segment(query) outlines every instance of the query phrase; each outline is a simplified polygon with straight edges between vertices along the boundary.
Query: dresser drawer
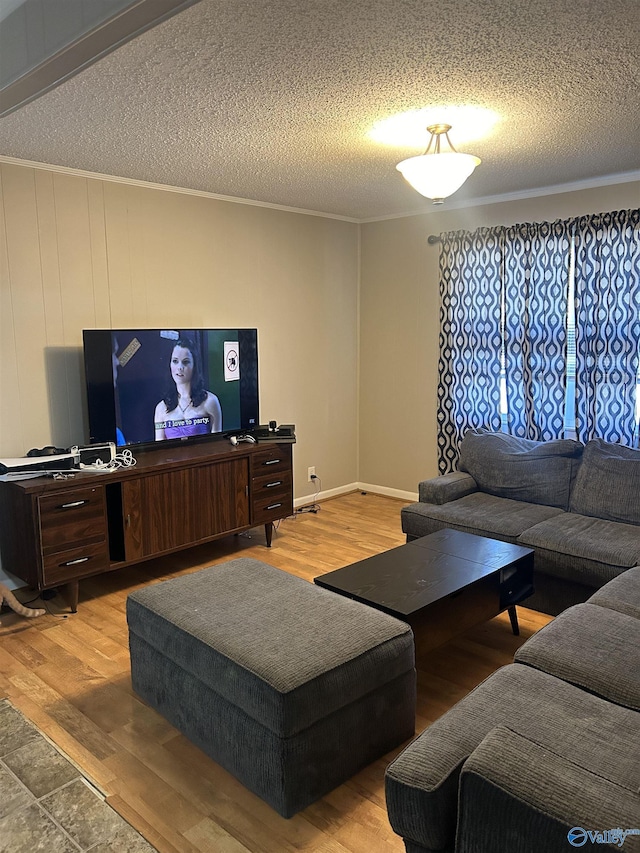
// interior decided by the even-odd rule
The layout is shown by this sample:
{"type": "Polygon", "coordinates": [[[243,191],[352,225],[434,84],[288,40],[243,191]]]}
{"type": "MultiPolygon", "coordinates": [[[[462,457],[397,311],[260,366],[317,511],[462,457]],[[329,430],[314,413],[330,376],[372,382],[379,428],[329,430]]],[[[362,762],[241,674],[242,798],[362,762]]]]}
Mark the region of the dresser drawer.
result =
{"type": "Polygon", "coordinates": [[[106,539],[107,529],[104,491],[102,487],[93,487],[49,495],[39,499],[40,530],[42,551],[44,555],[67,549],[76,542],[94,542],[106,539]]]}
{"type": "Polygon", "coordinates": [[[54,586],[109,570],[109,559],[107,543],[103,541],[46,555],[43,560],[43,586],[54,586]]]}
{"type": "Polygon", "coordinates": [[[293,503],[291,488],[280,490],[276,493],[261,495],[256,499],[253,500],[253,515],[252,522],[256,525],[269,522],[281,518],[283,518],[293,513],[293,503]]]}
{"type": "Polygon", "coordinates": [[[289,493],[292,489],[292,472],[288,469],[284,471],[274,470],[263,476],[253,478],[252,483],[252,499],[255,500],[267,495],[272,495],[284,491],[289,493]]]}
{"type": "Polygon", "coordinates": [[[251,474],[253,478],[261,478],[264,476],[271,476],[283,472],[291,471],[291,445],[281,445],[264,449],[252,455],[251,460],[251,474]]]}
{"type": "Polygon", "coordinates": [[[291,445],[266,445],[251,456],[251,497],[252,523],[256,525],[269,523],[292,514],[293,510],[292,456],[291,445]]]}

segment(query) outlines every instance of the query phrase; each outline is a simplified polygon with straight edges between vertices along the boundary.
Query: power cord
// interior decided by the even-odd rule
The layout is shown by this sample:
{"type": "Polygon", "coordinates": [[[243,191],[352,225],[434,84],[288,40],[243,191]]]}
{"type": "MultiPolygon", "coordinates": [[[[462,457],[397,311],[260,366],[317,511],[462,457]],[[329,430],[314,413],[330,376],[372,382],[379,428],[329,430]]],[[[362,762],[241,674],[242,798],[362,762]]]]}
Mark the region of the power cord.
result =
{"type": "Polygon", "coordinates": [[[130,449],[126,449],[117,453],[111,461],[107,463],[95,463],[88,465],[79,465],[84,470],[103,471],[107,472],[135,466],[137,462],[130,449]]]}
{"type": "Polygon", "coordinates": [[[41,592],[33,598],[29,600],[19,602],[25,607],[31,607],[35,604],[38,603],[42,609],[45,609],[49,615],[59,619],[67,619],[70,614],[68,613],[57,613],[51,610],[48,602],[57,595],[57,591],[54,589],[49,589],[41,592]]]}
{"type": "Polygon", "coordinates": [[[321,489],[321,480],[317,475],[313,474],[311,476],[311,480],[315,485],[314,503],[297,509],[294,515],[305,513],[310,513],[317,514],[321,508],[317,501],[318,495],[321,489]]]}
{"type": "Polygon", "coordinates": [[[44,599],[43,604],[44,608],[47,612],[47,613],[55,618],[61,619],[65,619],[74,614],[68,613],[58,613],[54,612],[50,609],[48,601],[44,599]]]}
{"type": "Polygon", "coordinates": [[[135,466],[137,463],[137,461],[130,450],[126,449],[121,452],[122,453],[117,453],[113,461],[120,468],[126,468],[135,466]]]}

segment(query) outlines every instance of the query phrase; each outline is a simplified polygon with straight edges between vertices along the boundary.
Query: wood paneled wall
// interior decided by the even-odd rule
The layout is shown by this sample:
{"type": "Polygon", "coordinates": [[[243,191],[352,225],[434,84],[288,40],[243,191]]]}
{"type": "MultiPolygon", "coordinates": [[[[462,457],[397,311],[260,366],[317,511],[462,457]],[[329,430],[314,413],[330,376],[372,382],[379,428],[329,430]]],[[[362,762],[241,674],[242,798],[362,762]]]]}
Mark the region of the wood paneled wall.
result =
{"type": "Polygon", "coordinates": [[[257,327],[259,331],[261,419],[297,424],[297,496],[312,493],[305,474],[309,465],[316,465],[325,491],[357,481],[357,360],[359,227],[354,223],[183,193],[0,162],[0,396],[0,457],[23,455],[29,448],[52,443],[62,447],[87,441],[81,329],[108,327],[257,327]]]}

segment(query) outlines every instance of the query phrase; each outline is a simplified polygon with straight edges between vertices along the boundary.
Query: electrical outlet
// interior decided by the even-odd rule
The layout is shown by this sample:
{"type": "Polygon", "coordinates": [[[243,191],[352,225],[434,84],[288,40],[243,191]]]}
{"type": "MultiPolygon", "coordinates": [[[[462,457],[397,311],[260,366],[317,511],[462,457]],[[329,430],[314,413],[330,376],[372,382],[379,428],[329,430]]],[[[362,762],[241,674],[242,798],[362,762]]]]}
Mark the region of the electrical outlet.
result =
{"type": "Polygon", "coordinates": [[[315,466],[312,466],[308,467],[308,482],[312,482],[314,475],[315,477],[316,471],[315,466]]]}

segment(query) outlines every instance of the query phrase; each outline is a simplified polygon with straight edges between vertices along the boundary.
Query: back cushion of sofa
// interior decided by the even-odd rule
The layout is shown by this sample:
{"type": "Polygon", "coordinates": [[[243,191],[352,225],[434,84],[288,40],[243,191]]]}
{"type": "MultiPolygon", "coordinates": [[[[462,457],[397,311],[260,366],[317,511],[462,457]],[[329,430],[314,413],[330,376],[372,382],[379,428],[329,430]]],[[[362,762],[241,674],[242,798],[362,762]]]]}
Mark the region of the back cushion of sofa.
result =
{"type": "Polygon", "coordinates": [[[640,525],[640,451],[620,445],[609,443],[601,439],[593,439],[587,443],[575,481],[570,500],[570,510],[575,513],[607,520],[640,525]]]}
{"type": "Polygon", "coordinates": [[[519,438],[506,434],[477,429],[466,433],[460,446],[459,470],[469,473],[476,481],[481,490],[493,495],[568,510],[572,484],[583,449],[582,443],[568,439],[563,439],[541,442],[519,438]]]}

